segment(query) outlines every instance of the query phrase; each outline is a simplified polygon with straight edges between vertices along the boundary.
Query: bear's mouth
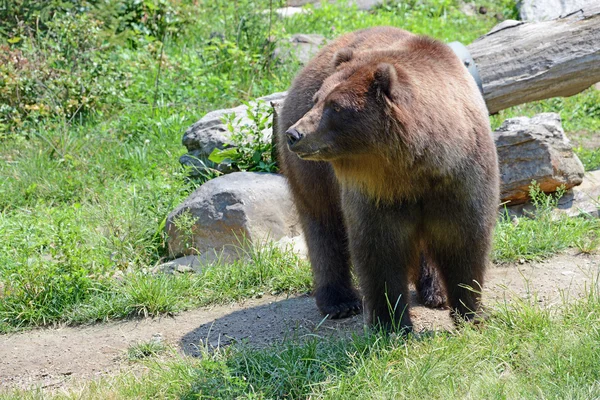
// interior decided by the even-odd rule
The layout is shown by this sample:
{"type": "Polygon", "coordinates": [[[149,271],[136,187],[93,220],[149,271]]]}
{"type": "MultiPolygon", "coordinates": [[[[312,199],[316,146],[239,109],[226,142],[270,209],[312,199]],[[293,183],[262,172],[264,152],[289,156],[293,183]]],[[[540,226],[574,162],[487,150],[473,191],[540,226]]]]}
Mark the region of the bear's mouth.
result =
{"type": "Polygon", "coordinates": [[[315,150],[317,151],[309,152],[296,152],[297,156],[302,159],[305,160],[321,160],[322,158],[317,156],[321,153],[321,150],[315,150]]]}

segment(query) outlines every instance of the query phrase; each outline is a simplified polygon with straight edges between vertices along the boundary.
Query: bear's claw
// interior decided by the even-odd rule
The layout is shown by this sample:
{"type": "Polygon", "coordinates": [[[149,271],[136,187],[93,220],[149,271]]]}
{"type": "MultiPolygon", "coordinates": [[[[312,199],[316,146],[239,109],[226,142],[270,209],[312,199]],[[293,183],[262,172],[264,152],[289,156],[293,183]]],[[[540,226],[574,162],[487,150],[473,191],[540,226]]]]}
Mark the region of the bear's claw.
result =
{"type": "Polygon", "coordinates": [[[320,307],[321,314],[328,315],[330,319],[337,319],[346,318],[358,314],[362,311],[362,305],[360,300],[355,300],[339,304],[331,306],[326,306],[320,307]]]}

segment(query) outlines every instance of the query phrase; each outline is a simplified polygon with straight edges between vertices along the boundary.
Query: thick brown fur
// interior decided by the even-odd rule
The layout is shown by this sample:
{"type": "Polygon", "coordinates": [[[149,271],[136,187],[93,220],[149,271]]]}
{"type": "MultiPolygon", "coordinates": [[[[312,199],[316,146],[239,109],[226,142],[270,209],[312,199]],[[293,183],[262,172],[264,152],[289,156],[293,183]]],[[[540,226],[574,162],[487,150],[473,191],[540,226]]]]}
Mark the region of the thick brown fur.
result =
{"type": "Polygon", "coordinates": [[[389,327],[408,329],[412,326],[407,307],[409,281],[415,282],[422,298],[431,305],[438,306],[445,298],[437,286],[441,281],[450,308],[457,318],[470,320],[480,306],[479,287],[483,282],[497,209],[499,185],[496,150],[492,138],[485,104],[475,84],[460,61],[446,44],[395,28],[379,27],[344,35],[323,49],[296,77],[280,113],[278,145],[280,167],[288,179],[299,212],[313,270],[316,302],[321,312],[335,318],[344,317],[360,311],[361,298],[352,285],[350,269],[351,261],[357,273],[369,321],[389,327]]]}

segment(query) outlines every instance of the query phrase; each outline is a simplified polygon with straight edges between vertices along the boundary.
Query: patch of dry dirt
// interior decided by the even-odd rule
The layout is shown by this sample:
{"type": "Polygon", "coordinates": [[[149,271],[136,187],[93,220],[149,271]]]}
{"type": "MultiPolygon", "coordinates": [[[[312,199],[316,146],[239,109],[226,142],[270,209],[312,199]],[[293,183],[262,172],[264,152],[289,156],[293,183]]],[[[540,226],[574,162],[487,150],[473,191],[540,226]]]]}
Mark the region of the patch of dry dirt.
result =
{"type": "MultiPolygon", "coordinates": [[[[363,329],[362,315],[339,321],[323,320],[317,310],[313,299],[307,296],[299,296],[290,298],[267,296],[260,299],[250,300],[235,305],[206,308],[185,312],[173,317],[102,324],[75,328],[45,329],[0,336],[0,389],[37,386],[57,388],[82,379],[90,379],[132,368],[123,355],[130,345],[151,340],[153,336],[160,335],[164,341],[177,346],[183,354],[193,356],[198,354],[197,347],[201,340],[213,346],[224,345],[241,340],[252,345],[261,346],[292,336],[297,337],[316,333],[320,335],[345,334],[363,329]]],[[[544,262],[493,267],[489,269],[484,294],[484,303],[488,305],[516,297],[524,298],[536,292],[538,301],[547,306],[559,304],[565,296],[569,299],[578,298],[593,283],[598,285],[597,275],[600,268],[600,255],[563,254],[544,262]]],[[[417,330],[453,329],[447,310],[430,310],[415,303],[410,311],[417,330]]]]}

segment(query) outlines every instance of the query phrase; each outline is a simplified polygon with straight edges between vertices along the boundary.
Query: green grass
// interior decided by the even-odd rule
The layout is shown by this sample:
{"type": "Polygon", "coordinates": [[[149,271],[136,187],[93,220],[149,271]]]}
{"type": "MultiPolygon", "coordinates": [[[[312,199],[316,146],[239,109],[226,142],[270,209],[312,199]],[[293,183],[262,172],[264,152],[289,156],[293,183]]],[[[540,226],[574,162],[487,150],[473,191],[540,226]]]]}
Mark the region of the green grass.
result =
{"type": "Polygon", "coordinates": [[[594,88],[590,88],[572,97],[564,98],[554,98],[525,104],[517,106],[501,111],[491,118],[492,126],[495,130],[505,119],[520,116],[532,116],[538,113],[551,112],[559,113],[561,117],[563,127],[568,136],[568,132],[585,131],[592,133],[600,131],[600,91],[594,88]]]}
{"type": "Polygon", "coordinates": [[[492,258],[495,263],[502,263],[518,261],[533,261],[548,257],[569,248],[577,248],[580,252],[589,253],[595,251],[600,243],[600,221],[593,217],[583,217],[570,218],[565,216],[555,217],[550,214],[544,215],[538,215],[535,219],[521,218],[514,220],[505,215],[500,219],[495,232],[492,258]]]}
{"type": "Polygon", "coordinates": [[[495,230],[494,245],[492,256],[494,262],[499,263],[517,261],[521,262],[541,259],[571,247],[575,247],[585,254],[595,251],[600,243],[600,220],[591,216],[583,215],[574,218],[554,212],[558,206],[558,202],[565,192],[564,188],[560,188],[556,193],[547,195],[542,192],[538,184],[534,181],[530,187],[530,195],[534,210],[520,218],[510,217],[507,209],[501,217],[495,230]]]}
{"type": "MultiPolygon", "coordinates": [[[[266,249],[262,261],[209,268],[203,275],[167,277],[147,273],[167,256],[164,227],[167,214],[201,183],[187,180],[177,158],[186,151],[181,144],[182,132],[206,112],[287,88],[300,65],[294,62],[282,64],[272,61],[266,37],[285,38],[296,32],[319,33],[332,38],[349,31],[375,25],[393,25],[448,41],[461,40],[466,44],[496,25],[495,13],[514,17],[514,1],[480,2],[488,7],[488,14],[469,17],[459,12],[457,0],[391,1],[369,13],[339,3],[307,8],[310,13],[283,20],[269,20],[267,0],[230,2],[223,0],[208,2],[169,2],[179,17],[161,44],[158,38],[129,31],[114,33],[115,19],[106,11],[90,8],[87,15],[58,13],[48,31],[35,31],[31,37],[18,30],[9,48],[31,61],[32,70],[0,69],[7,86],[0,87],[0,95],[12,102],[15,97],[5,89],[17,84],[28,107],[0,108],[11,116],[0,123],[0,332],[59,323],[84,323],[131,316],[173,313],[189,307],[268,293],[307,291],[310,285],[308,266],[289,256],[266,249]],[[52,77],[52,85],[39,85],[38,71],[52,77]],[[88,97],[92,98],[78,114],[72,108],[88,97]],[[88,25],[90,16],[102,22],[88,25]]],[[[503,219],[497,228],[494,260],[503,262],[544,257],[571,246],[594,250],[599,226],[592,219],[523,219],[517,227],[503,219]]],[[[493,119],[496,125],[504,117],[545,111],[560,111],[566,130],[598,131],[599,92],[591,90],[567,99],[554,99],[505,110],[493,119]]],[[[597,165],[596,150],[578,150],[588,170],[597,165]]]]}
{"type": "Polygon", "coordinates": [[[202,274],[165,275],[134,270],[113,276],[103,276],[97,277],[86,275],[84,268],[67,270],[62,266],[44,265],[14,274],[4,287],[3,301],[0,305],[0,332],[8,332],[17,328],[55,323],[78,324],[126,317],[153,316],[170,314],[193,307],[231,302],[244,298],[259,297],[265,294],[302,293],[310,290],[311,281],[309,264],[294,254],[270,245],[261,248],[249,250],[245,259],[229,264],[216,264],[206,268],[202,274]]]}
{"type": "Polygon", "coordinates": [[[348,338],[323,337],[295,338],[260,349],[239,346],[213,351],[203,350],[200,359],[176,355],[156,361],[152,358],[138,357],[148,369],[145,374],[123,374],[87,383],[80,389],[54,394],[39,392],[14,392],[0,397],[7,399],[67,398],[172,399],[220,398],[225,399],[409,399],[420,398],[443,399],[533,399],[548,398],[591,399],[600,397],[600,295],[596,281],[591,291],[579,301],[561,304],[550,309],[540,305],[532,295],[531,300],[496,305],[491,311],[490,319],[477,328],[467,324],[455,332],[432,332],[403,339],[367,330],[348,338]]]}
{"type": "Polygon", "coordinates": [[[578,147],[574,149],[576,154],[582,162],[584,166],[586,171],[591,171],[596,170],[600,168],[600,149],[596,148],[597,149],[590,149],[582,147],[578,147]]]}

